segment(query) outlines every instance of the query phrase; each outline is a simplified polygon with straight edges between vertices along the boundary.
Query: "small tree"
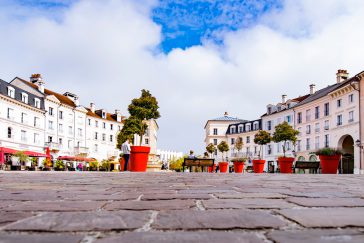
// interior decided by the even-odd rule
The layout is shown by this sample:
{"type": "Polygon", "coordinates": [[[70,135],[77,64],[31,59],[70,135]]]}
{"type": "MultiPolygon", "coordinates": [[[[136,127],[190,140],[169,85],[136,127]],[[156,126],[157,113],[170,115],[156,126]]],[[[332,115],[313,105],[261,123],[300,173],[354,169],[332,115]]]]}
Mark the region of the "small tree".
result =
{"type": "Polygon", "coordinates": [[[124,124],[122,130],[118,133],[117,140],[117,148],[120,148],[123,143],[128,139],[132,144],[134,139],[134,135],[139,133],[142,128],[141,129],[141,125],[145,126],[147,124],[141,124],[139,120],[136,118],[132,116],[130,116],[130,117],[124,120],[124,124]]]}
{"type": "Polygon", "coordinates": [[[65,165],[63,161],[61,160],[56,160],[55,165],[54,167],[59,170],[64,170],[65,169],[65,165]]]}
{"type": "Polygon", "coordinates": [[[261,160],[263,153],[263,146],[271,142],[272,139],[269,133],[263,130],[259,130],[255,135],[254,139],[254,143],[260,145],[261,147],[259,157],[261,160]]]}
{"type": "Polygon", "coordinates": [[[221,141],[217,147],[218,149],[222,154],[222,158],[224,161],[224,152],[228,152],[230,150],[228,145],[225,141],[221,141]]]}
{"type": "Polygon", "coordinates": [[[19,158],[18,159],[18,161],[23,164],[29,159],[29,155],[28,157],[24,152],[20,151],[19,151],[17,152],[12,156],[19,158]]]}
{"type": "Polygon", "coordinates": [[[280,124],[275,127],[275,131],[273,135],[272,140],[277,143],[282,142],[283,142],[283,145],[282,145],[284,157],[285,157],[287,146],[287,142],[290,141],[294,144],[296,143],[298,134],[299,134],[299,131],[294,129],[294,128],[285,121],[286,122],[284,122],[280,124]]]}
{"type": "Polygon", "coordinates": [[[242,149],[244,144],[243,139],[242,137],[238,137],[238,138],[235,143],[234,147],[238,152],[239,153],[242,149]]]}
{"type": "Polygon", "coordinates": [[[208,144],[208,146],[206,148],[206,150],[209,154],[210,152],[210,154],[212,158],[212,154],[216,151],[215,145],[214,147],[213,143],[212,143],[208,144]]]}

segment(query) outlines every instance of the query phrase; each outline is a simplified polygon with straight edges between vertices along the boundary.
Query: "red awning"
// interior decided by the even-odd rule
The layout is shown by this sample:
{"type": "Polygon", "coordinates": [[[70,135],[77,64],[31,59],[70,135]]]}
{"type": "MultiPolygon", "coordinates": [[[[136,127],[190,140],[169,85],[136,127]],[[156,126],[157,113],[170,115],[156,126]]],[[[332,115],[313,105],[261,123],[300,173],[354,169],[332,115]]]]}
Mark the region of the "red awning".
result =
{"type": "Polygon", "coordinates": [[[83,161],[88,162],[93,161],[96,159],[83,157],[75,156],[59,156],[58,159],[60,160],[75,161],[83,161]]]}
{"type": "Polygon", "coordinates": [[[47,157],[47,155],[42,153],[30,151],[24,151],[24,155],[25,154],[31,157],[47,157]]]}
{"type": "Polygon", "coordinates": [[[2,147],[0,147],[0,152],[7,154],[14,154],[19,151],[13,149],[2,147]]]}

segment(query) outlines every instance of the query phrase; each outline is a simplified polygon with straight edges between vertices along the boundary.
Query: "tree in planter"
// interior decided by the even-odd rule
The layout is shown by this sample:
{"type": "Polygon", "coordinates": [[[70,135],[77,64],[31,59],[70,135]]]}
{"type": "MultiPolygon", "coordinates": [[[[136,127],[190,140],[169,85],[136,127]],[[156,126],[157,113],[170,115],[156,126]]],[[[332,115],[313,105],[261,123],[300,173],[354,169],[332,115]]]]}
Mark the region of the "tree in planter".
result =
{"type": "Polygon", "coordinates": [[[238,137],[238,138],[235,143],[234,148],[238,151],[238,155],[239,154],[243,147],[244,143],[242,137],[238,137]]]}
{"type": "Polygon", "coordinates": [[[272,140],[276,143],[283,142],[283,145],[282,145],[284,157],[286,157],[287,144],[290,140],[294,145],[296,143],[298,134],[299,134],[299,131],[294,129],[294,128],[285,121],[286,122],[284,122],[280,124],[275,127],[275,131],[273,135],[272,140]]]}
{"type": "Polygon", "coordinates": [[[99,166],[99,164],[97,160],[94,160],[89,162],[89,167],[91,171],[97,171],[97,170],[99,166]]]}
{"type": "Polygon", "coordinates": [[[211,143],[206,147],[206,151],[211,155],[212,158],[212,154],[216,151],[215,145],[214,147],[213,143],[211,143]]]}
{"type": "Polygon", "coordinates": [[[19,161],[21,165],[24,165],[27,161],[29,159],[29,155],[28,157],[24,152],[20,151],[16,152],[13,156],[17,158],[18,158],[18,163],[19,161]]]}
{"type": "MultiPolygon", "coordinates": [[[[119,148],[120,149],[123,143],[124,143],[128,138],[130,142],[133,143],[134,137],[135,134],[139,134],[140,132],[140,130],[142,130],[140,121],[135,117],[130,116],[130,117],[124,120],[124,124],[122,130],[118,133],[117,140],[117,148],[119,148]]],[[[147,124],[141,124],[144,126],[147,124]]]]}
{"type": "Polygon", "coordinates": [[[65,169],[65,165],[63,161],[62,160],[58,160],[55,162],[55,166],[54,166],[56,170],[61,171],[63,171],[65,169]]]}
{"type": "Polygon", "coordinates": [[[272,139],[270,134],[267,132],[263,130],[260,130],[259,132],[255,134],[254,141],[254,143],[259,145],[261,146],[259,155],[259,159],[261,159],[263,156],[263,146],[271,142],[272,139]]]}
{"type": "Polygon", "coordinates": [[[224,153],[229,151],[230,150],[228,145],[225,141],[221,141],[217,147],[218,149],[222,154],[222,160],[224,160],[224,153]]]}
{"type": "Polygon", "coordinates": [[[33,168],[37,167],[38,163],[38,159],[36,157],[32,157],[31,160],[31,167],[33,168]]]}

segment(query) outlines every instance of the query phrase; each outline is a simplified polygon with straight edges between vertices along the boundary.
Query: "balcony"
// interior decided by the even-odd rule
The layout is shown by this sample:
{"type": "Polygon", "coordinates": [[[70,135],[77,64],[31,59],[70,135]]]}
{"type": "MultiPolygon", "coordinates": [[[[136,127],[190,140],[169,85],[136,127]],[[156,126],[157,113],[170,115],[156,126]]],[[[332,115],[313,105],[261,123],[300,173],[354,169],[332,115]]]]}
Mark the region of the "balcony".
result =
{"type": "Polygon", "coordinates": [[[76,146],[78,147],[74,147],[74,154],[77,155],[83,154],[87,154],[89,153],[89,149],[90,148],[86,147],[76,146]]]}
{"type": "Polygon", "coordinates": [[[45,147],[50,147],[48,148],[52,151],[59,151],[60,149],[60,145],[58,143],[50,142],[46,142],[45,145],[45,147]]]}
{"type": "Polygon", "coordinates": [[[325,126],[324,129],[325,130],[329,130],[329,126],[325,126]]]}
{"type": "Polygon", "coordinates": [[[348,122],[350,123],[354,122],[354,119],[349,119],[348,122]]]}

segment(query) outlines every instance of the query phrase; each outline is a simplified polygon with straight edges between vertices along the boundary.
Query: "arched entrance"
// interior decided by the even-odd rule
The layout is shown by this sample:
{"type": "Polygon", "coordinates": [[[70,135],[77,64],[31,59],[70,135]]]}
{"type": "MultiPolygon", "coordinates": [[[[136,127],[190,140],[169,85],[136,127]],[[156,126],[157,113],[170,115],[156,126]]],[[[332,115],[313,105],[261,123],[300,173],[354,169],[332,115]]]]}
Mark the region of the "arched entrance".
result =
{"type": "Polygon", "coordinates": [[[354,140],[351,135],[346,135],[341,137],[338,144],[338,148],[342,150],[343,154],[341,163],[339,165],[339,169],[340,173],[345,174],[353,174],[354,172],[354,140]]]}

